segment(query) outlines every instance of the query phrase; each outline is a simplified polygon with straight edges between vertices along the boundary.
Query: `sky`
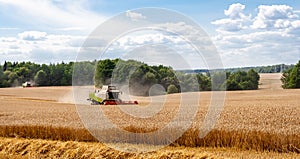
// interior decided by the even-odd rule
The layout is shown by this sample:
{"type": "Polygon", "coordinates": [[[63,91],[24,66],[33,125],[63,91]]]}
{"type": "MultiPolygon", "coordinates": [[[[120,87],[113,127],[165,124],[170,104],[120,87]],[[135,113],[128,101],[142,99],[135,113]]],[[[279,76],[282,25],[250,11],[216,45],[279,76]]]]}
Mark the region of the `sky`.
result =
{"type": "MultiPolygon", "coordinates": [[[[153,0],[144,1],[136,0],[123,1],[119,0],[114,1],[104,0],[80,0],[75,2],[70,0],[0,0],[0,65],[6,61],[30,61],[38,63],[48,63],[76,61],[78,53],[88,36],[99,26],[120,13],[132,17],[131,21],[135,21],[148,18],[140,13],[130,12],[129,10],[146,7],[152,7],[169,9],[184,15],[197,23],[207,34],[216,48],[218,53],[225,68],[234,67],[257,66],[279,64],[295,64],[300,58],[300,3],[293,0],[278,1],[262,0],[241,1],[221,0],[199,1],[175,1],[167,0],[163,1],[153,0]]],[[[136,45],[136,48],[132,49],[123,56],[128,58],[137,57],[142,57],[140,52],[148,48],[148,52],[160,50],[167,52],[178,51],[178,49],[167,47],[163,47],[161,44],[175,43],[181,50],[174,63],[179,63],[181,57],[190,57],[185,60],[194,68],[202,68],[205,62],[197,60],[187,52],[191,52],[191,47],[185,47],[187,43],[178,42],[178,37],[168,34],[145,31],[126,35],[114,41],[112,47],[108,49],[111,52],[119,52],[136,45]],[[149,47],[149,42],[160,43],[155,49],[149,47]],[[132,52],[132,56],[127,55],[132,52]]],[[[169,54],[157,59],[176,57],[169,54]]],[[[177,23],[179,27],[184,28],[187,24],[177,23]]],[[[159,53],[153,54],[153,56],[160,57],[159,53]]],[[[162,19],[168,19],[168,18],[161,14],[162,19]]],[[[169,61],[174,60],[170,58],[169,61]]]]}

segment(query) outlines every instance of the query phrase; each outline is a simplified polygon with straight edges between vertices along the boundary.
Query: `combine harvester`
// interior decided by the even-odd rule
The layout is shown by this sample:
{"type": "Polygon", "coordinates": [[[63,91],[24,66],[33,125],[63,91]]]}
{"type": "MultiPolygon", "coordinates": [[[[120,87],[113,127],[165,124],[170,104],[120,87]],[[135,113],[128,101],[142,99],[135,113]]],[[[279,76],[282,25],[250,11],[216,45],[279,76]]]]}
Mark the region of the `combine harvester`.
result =
{"type": "Polygon", "coordinates": [[[103,89],[95,89],[95,92],[89,94],[89,98],[87,100],[91,101],[91,104],[94,105],[134,105],[139,103],[136,101],[123,101],[119,98],[119,94],[121,94],[123,93],[119,90],[117,90],[116,86],[107,85],[103,85],[102,88],[103,89]]]}
{"type": "Polygon", "coordinates": [[[32,82],[26,82],[22,84],[22,87],[25,88],[29,87],[33,87],[34,86],[30,83],[32,82]]]}

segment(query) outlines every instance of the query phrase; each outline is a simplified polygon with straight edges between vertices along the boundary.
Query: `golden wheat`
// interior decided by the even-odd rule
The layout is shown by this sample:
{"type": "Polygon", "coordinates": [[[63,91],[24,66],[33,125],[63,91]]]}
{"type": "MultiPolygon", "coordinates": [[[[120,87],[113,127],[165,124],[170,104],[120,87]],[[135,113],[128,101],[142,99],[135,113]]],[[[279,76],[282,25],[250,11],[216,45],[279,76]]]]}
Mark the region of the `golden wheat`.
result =
{"type": "MultiPolygon", "coordinates": [[[[206,147],[218,148],[227,147],[238,150],[235,151],[250,150],[268,152],[292,152],[299,156],[300,140],[300,109],[299,105],[300,101],[300,90],[283,90],[279,88],[276,80],[276,87],[273,86],[272,80],[262,79],[263,84],[272,81],[267,85],[260,86],[262,90],[248,91],[241,91],[227,92],[224,109],[214,129],[203,139],[198,138],[198,129],[201,125],[207,111],[211,96],[211,92],[202,92],[198,94],[201,96],[199,110],[193,123],[190,129],[186,131],[183,135],[172,144],[175,148],[182,146],[193,148],[206,147]]],[[[43,88],[34,88],[30,89],[12,88],[0,89],[0,136],[5,137],[30,138],[69,141],[87,141],[94,142],[96,139],[85,130],[76,111],[74,104],[64,103],[60,100],[66,93],[68,97],[71,87],[47,87],[43,88]]],[[[141,133],[151,132],[161,128],[175,116],[180,102],[180,94],[167,95],[165,107],[159,113],[152,117],[141,119],[136,118],[124,113],[117,106],[101,106],[101,108],[108,118],[119,127],[130,132],[141,133]]],[[[143,106],[150,102],[148,97],[141,97],[137,99],[143,106]]],[[[163,138],[149,139],[148,144],[157,143],[163,138]]],[[[114,133],[115,130],[109,129],[101,133],[114,133]]],[[[135,144],[139,139],[136,138],[127,140],[135,144]]],[[[168,130],[171,136],[175,128],[168,130]]],[[[68,151],[68,147],[60,151],[68,151]]],[[[131,109],[130,106],[125,106],[126,109],[131,109]]],[[[13,142],[13,139],[6,139],[13,142]]],[[[189,105],[182,106],[188,108],[189,105]]],[[[52,143],[57,141],[48,141],[52,143]]]]}
{"type": "MultiPolygon", "coordinates": [[[[235,131],[215,130],[211,131],[208,135],[201,139],[198,136],[199,131],[194,129],[189,129],[178,139],[171,145],[175,146],[198,147],[233,147],[238,148],[242,150],[247,150],[252,149],[260,151],[290,152],[300,153],[300,135],[285,135],[273,133],[267,133],[256,131],[235,131]]],[[[42,126],[0,126],[0,136],[5,137],[31,138],[42,139],[47,139],[65,141],[88,141],[93,142],[97,141],[89,132],[84,129],[77,129],[60,127],[42,126]]],[[[155,139],[149,139],[146,144],[160,143],[164,143],[164,135],[155,139]]],[[[143,133],[148,131],[141,128],[137,128],[132,126],[125,129],[128,131],[138,133],[143,133]]],[[[138,143],[140,142],[138,138],[128,138],[126,141],[133,143],[138,143]]],[[[108,130],[102,130],[102,133],[110,134],[116,131],[110,129],[108,130]]],[[[173,131],[177,131],[176,130],[169,130],[170,135],[173,131]]],[[[143,142],[145,139],[139,139],[143,142]]]]}
{"type": "Polygon", "coordinates": [[[28,139],[6,138],[0,138],[0,158],[15,159],[22,159],[26,158],[30,159],[35,158],[80,158],[84,159],[91,158],[120,158],[118,159],[127,158],[150,158],[148,159],[156,158],[161,159],[172,158],[181,159],[192,158],[199,159],[222,158],[242,158],[246,159],[263,158],[281,159],[283,158],[288,159],[292,159],[299,158],[300,154],[292,153],[259,152],[250,150],[245,151],[238,149],[233,148],[229,149],[225,148],[206,148],[170,147],[166,147],[157,151],[153,152],[143,153],[132,153],[120,152],[110,148],[100,143],[88,142],[66,141],[68,142],[57,141],[53,141],[37,139],[28,139]]]}
{"type": "Polygon", "coordinates": [[[26,139],[18,139],[0,138],[1,143],[0,146],[0,157],[6,157],[10,156],[13,158],[25,158],[23,157],[32,158],[93,158],[147,158],[183,158],[181,159],[190,158],[200,158],[205,159],[212,158],[211,155],[205,152],[197,152],[199,153],[175,150],[171,151],[165,151],[161,150],[156,152],[144,153],[136,154],[138,153],[131,153],[121,152],[112,149],[100,143],[86,143],[70,141],[66,142],[58,141],[52,141],[33,139],[30,140],[26,139]]]}

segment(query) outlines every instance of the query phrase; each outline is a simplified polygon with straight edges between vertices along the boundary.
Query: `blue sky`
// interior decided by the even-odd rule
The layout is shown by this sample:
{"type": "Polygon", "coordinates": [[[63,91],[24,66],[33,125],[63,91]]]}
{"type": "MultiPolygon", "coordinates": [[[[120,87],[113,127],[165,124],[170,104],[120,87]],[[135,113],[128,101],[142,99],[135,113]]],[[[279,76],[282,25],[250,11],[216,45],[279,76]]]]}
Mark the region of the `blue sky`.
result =
{"type": "MultiPolygon", "coordinates": [[[[296,63],[300,56],[300,3],[293,0],[280,1],[276,0],[226,1],[217,0],[203,1],[160,1],[156,0],[142,1],[136,0],[126,1],[82,0],[74,2],[70,0],[63,1],[59,0],[48,1],[44,0],[37,1],[31,0],[18,1],[16,0],[0,0],[0,62],[2,65],[5,60],[12,61],[31,61],[39,63],[45,63],[76,60],[77,53],[86,37],[99,25],[108,19],[122,12],[138,8],[147,7],[159,7],[177,11],[191,18],[199,24],[208,34],[218,50],[225,67],[255,66],[260,65],[267,65],[283,63],[288,64],[296,63]]],[[[136,40],[131,36],[131,42],[136,40]]],[[[151,36],[146,38],[156,38],[151,36]]]]}

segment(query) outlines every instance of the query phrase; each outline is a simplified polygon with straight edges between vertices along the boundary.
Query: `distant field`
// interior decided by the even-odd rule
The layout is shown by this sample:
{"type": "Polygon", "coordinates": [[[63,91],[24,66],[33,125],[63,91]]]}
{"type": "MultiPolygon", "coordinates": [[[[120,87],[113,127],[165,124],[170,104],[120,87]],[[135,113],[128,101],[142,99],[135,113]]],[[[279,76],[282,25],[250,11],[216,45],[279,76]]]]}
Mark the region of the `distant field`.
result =
{"type": "Polygon", "coordinates": [[[260,84],[259,88],[262,89],[272,89],[270,90],[279,89],[284,89],[281,86],[282,84],[280,80],[280,79],[282,75],[281,73],[261,73],[260,76],[261,80],[260,78],[260,84]]]}
{"type": "MultiPolygon", "coordinates": [[[[292,154],[299,157],[300,141],[294,139],[299,139],[300,125],[300,89],[286,90],[281,89],[280,74],[261,74],[259,90],[247,91],[230,91],[226,93],[225,105],[219,120],[215,127],[215,131],[252,133],[255,132],[268,134],[275,139],[281,140],[269,144],[284,143],[290,139],[295,141],[289,142],[294,144],[293,151],[299,154],[292,154]]],[[[0,126],[17,126],[49,126],[82,129],[83,127],[72,100],[72,87],[35,87],[33,88],[6,88],[0,89],[0,126]]],[[[125,114],[115,106],[101,106],[103,110],[112,121],[120,127],[130,131],[131,127],[153,131],[163,126],[171,120],[175,114],[180,101],[180,94],[174,94],[166,96],[166,103],[161,111],[153,117],[142,119],[135,118],[125,114]]],[[[195,93],[200,95],[199,111],[192,126],[195,130],[200,126],[205,116],[210,100],[211,92],[203,92],[199,93],[195,93]]],[[[142,105],[147,105],[150,101],[149,97],[136,98],[142,105]]],[[[124,106],[125,109],[131,109],[133,106],[124,106]]],[[[232,158],[226,152],[232,150],[227,150],[223,153],[232,158]]],[[[209,149],[213,156],[214,150],[209,149]]],[[[248,153],[240,152],[247,156],[248,153]]],[[[187,151],[195,151],[193,148],[187,151]]],[[[251,138],[248,135],[243,137],[251,138]]],[[[268,140],[272,142],[272,138],[268,140]]],[[[273,158],[267,155],[265,156],[273,158]]]]}

